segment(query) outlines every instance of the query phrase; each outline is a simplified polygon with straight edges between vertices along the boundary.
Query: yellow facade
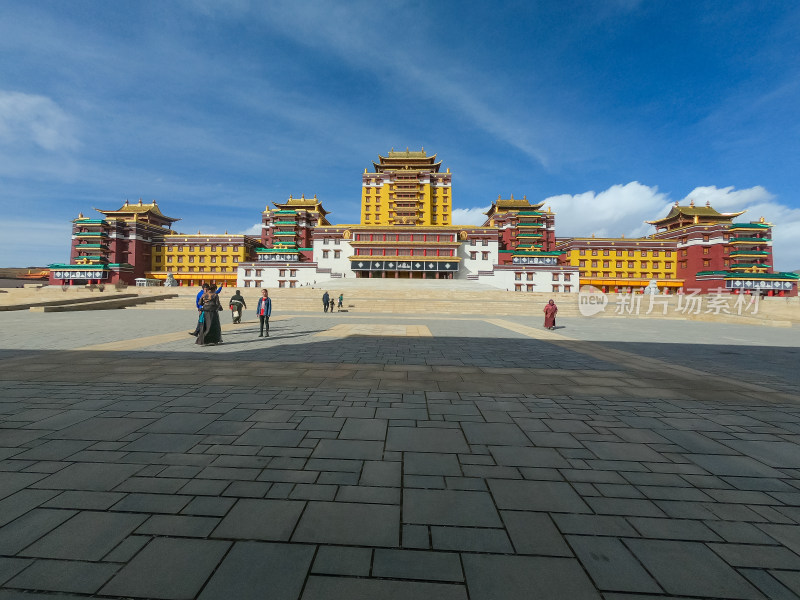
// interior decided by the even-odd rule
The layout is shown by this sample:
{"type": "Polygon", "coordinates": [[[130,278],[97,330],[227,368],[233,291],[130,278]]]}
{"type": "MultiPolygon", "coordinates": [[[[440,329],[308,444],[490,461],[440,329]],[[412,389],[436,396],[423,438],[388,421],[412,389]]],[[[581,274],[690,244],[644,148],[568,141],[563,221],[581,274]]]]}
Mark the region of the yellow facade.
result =
{"type": "Polygon", "coordinates": [[[644,288],[654,279],[660,288],[681,288],[684,281],[677,278],[677,249],[674,241],[657,241],[649,238],[573,238],[558,245],[558,249],[565,252],[564,259],[565,263],[578,268],[580,273],[580,284],[609,288],[644,288]]]}
{"type": "Polygon", "coordinates": [[[164,236],[163,241],[152,246],[151,270],[144,275],[148,278],[165,280],[169,274],[183,285],[197,285],[203,282],[207,282],[234,288],[237,281],[237,270],[240,262],[246,262],[254,259],[254,250],[258,243],[258,239],[243,235],[219,235],[199,234],[191,235],[176,234],[164,236]]]}
{"type": "Polygon", "coordinates": [[[440,163],[435,162],[435,155],[427,156],[424,150],[417,152],[390,152],[387,157],[380,156],[373,173],[365,171],[362,182],[361,215],[361,224],[373,226],[400,225],[447,226],[452,224],[451,176],[449,169],[444,173],[439,173],[440,163]]]}

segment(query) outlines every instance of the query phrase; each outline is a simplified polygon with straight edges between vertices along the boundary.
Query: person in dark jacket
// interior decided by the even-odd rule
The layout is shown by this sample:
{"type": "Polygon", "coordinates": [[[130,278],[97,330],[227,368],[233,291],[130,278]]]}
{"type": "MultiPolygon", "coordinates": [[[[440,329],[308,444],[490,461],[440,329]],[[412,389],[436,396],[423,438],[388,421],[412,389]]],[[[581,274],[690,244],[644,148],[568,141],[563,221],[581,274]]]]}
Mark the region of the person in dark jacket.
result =
{"type": "Polygon", "coordinates": [[[262,289],[262,295],[259,299],[257,307],[257,313],[260,323],[260,330],[259,337],[269,337],[269,318],[271,314],[271,298],[268,297],[268,289],[262,289]]]}
{"type": "Polygon", "coordinates": [[[215,345],[222,342],[221,327],[219,317],[219,312],[223,309],[218,295],[209,288],[204,295],[200,298],[201,314],[201,327],[197,338],[196,343],[200,345],[215,345]]]}
{"type": "MultiPolygon", "coordinates": [[[[194,336],[198,336],[202,327],[202,321],[199,320],[202,315],[201,299],[207,291],[209,291],[213,288],[207,283],[203,283],[200,290],[196,296],[196,307],[198,311],[198,321],[196,327],[194,331],[189,332],[189,334],[194,336]]],[[[221,291],[223,286],[220,286],[216,292],[217,296],[221,291]]]]}
{"type": "Polygon", "coordinates": [[[323,295],[322,300],[323,304],[324,312],[327,312],[328,310],[330,299],[328,292],[326,291],[323,295]]]}
{"type": "Polygon", "coordinates": [[[240,293],[240,290],[236,290],[236,292],[231,298],[229,303],[232,313],[233,323],[241,323],[241,319],[243,312],[243,308],[246,308],[246,303],[243,297],[240,293]]]}

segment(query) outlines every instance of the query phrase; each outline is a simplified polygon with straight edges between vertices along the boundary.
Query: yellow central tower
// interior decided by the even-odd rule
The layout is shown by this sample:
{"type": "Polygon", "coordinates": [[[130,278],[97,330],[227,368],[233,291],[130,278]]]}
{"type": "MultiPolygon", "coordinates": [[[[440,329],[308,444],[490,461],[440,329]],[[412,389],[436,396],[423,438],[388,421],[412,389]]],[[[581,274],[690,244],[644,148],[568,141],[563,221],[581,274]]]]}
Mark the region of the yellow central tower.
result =
{"type": "Polygon", "coordinates": [[[411,226],[452,225],[451,170],[440,173],[441,162],[436,162],[436,155],[427,156],[423,148],[419,151],[396,152],[392,149],[387,156],[379,156],[379,162],[373,162],[375,171],[371,173],[365,169],[362,182],[361,225],[398,225],[411,226]]]}

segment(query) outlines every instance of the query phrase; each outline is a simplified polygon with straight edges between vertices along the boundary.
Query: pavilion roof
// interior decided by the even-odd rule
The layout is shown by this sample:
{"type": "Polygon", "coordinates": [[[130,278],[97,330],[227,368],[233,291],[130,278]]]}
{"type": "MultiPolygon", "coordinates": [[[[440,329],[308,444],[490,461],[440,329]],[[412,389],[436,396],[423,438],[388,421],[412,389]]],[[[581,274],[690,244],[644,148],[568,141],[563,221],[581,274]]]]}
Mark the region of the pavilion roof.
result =
{"type": "Polygon", "coordinates": [[[439,172],[441,165],[441,161],[436,162],[436,154],[428,156],[423,148],[419,151],[395,151],[392,149],[387,156],[379,155],[379,162],[372,161],[376,172],[383,172],[387,170],[430,170],[434,172],[439,172]]]}
{"type": "Polygon", "coordinates": [[[95,208],[95,210],[110,218],[122,218],[127,220],[138,219],[150,215],[157,218],[154,220],[159,220],[171,223],[181,220],[181,219],[172,218],[165,215],[161,212],[155,199],[150,203],[144,203],[140,197],[138,204],[130,204],[126,199],[123,206],[116,210],[103,210],[95,208]]]}
{"type": "Polygon", "coordinates": [[[666,217],[652,221],[645,221],[649,224],[658,225],[663,225],[669,222],[678,221],[683,217],[689,220],[694,221],[696,217],[699,222],[718,222],[733,221],[731,220],[747,211],[729,213],[721,213],[712,207],[708,203],[704,206],[698,207],[692,202],[687,206],[681,206],[676,202],[666,217]]]}

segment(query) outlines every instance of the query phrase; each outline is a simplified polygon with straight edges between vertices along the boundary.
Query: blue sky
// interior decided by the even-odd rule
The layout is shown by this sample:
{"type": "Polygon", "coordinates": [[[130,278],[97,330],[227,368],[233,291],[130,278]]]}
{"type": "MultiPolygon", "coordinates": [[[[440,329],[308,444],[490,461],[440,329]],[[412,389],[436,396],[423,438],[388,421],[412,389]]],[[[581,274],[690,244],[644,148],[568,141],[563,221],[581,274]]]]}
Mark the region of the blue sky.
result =
{"type": "Polygon", "coordinates": [[[70,221],[80,211],[118,208],[125,200],[156,199],[182,232],[253,232],[266,205],[303,193],[320,197],[334,223],[358,222],[361,174],[381,152],[409,147],[434,152],[453,173],[454,222],[472,223],[497,195],[543,200],[557,212],[557,235],[635,235],[649,232],[643,221],[661,216],[674,201],[709,201],[720,210],[748,210],[744,217],[774,221],[776,268],[800,270],[800,168],[800,6],[795,2],[734,2],[606,0],[602,2],[538,1],[485,3],[426,1],[360,2],[209,0],[162,2],[71,2],[0,2],[0,204],[0,266],[42,265],[68,259],[70,221]]]}

